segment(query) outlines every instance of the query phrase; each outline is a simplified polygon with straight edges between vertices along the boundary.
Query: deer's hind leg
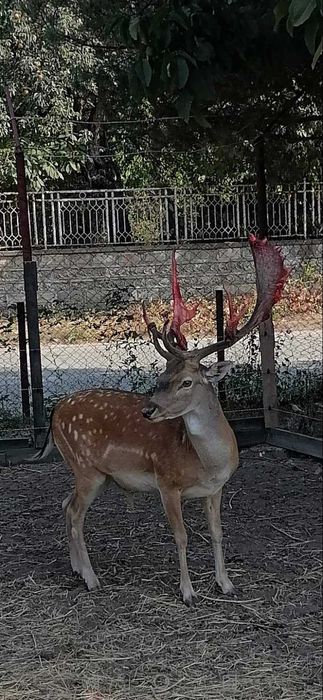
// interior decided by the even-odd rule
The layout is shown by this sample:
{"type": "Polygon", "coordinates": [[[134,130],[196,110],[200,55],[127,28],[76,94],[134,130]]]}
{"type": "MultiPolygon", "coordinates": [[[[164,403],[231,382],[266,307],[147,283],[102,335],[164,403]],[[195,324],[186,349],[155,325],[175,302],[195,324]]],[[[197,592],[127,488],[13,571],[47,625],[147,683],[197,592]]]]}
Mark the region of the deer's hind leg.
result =
{"type": "Polygon", "coordinates": [[[86,475],[75,473],[76,481],[74,491],[63,502],[63,508],[66,518],[66,527],[70,553],[70,558],[72,570],[79,574],[84,580],[89,590],[95,589],[100,585],[92,567],[84,539],[83,529],[86,513],[89,507],[96,497],[104,489],[107,479],[106,475],[93,468],[90,472],[88,469],[86,475]]]}

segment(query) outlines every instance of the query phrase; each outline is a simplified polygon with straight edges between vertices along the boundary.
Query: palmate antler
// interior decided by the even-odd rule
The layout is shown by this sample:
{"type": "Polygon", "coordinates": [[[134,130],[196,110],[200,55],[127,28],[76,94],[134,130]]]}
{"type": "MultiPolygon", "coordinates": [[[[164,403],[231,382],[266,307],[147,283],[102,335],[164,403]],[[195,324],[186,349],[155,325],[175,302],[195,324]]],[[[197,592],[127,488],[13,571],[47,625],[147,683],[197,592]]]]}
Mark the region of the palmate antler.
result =
{"type": "Polygon", "coordinates": [[[185,350],[187,346],[185,339],[185,348],[182,348],[180,325],[194,317],[197,308],[190,310],[186,308],[181,296],[177,276],[177,267],[173,256],[172,275],[172,282],[174,313],[172,322],[166,321],[162,332],[158,331],[155,324],[149,322],[144,308],[144,317],[156,348],[163,357],[168,360],[175,356],[182,359],[190,357],[199,361],[211,354],[229,348],[269,318],[273,307],[280,299],[284,287],[290,271],[285,268],[281,250],[266,239],[259,239],[251,233],[249,240],[254,261],[256,274],[256,283],[257,295],[255,307],[249,320],[239,329],[238,325],[245,310],[245,306],[238,314],[235,308],[231,295],[227,292],[229,304],[229,317],[226,327],[224,340],[213,343],[203,348],[189,351],[185,350]],[[173,343],[172,333],[174,334],[178,344],[173,343]],[[159,343],[161,339],[164,347],[159,343]],[[174,298],[174,290],[176,290],[176,295],[174,298]]]}

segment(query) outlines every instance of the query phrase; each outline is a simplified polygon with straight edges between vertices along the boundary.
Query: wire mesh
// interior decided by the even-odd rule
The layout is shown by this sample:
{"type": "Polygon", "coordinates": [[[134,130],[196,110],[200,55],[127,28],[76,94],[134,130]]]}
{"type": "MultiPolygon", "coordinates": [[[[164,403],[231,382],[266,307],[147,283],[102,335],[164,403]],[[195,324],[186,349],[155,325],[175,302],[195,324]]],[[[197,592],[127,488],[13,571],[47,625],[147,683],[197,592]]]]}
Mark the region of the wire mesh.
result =
{"type": "Polygon", "coordinates": [[[286,262],[291,274],[282,301],[275,311],[276,345],[276,375],[278,395],[278,418],[280,427],[318,437],[322,436],[322,314],[322,251],[309,243],[295,244],[286,251],[286,262]]]}
{"type": "MultiPolygon", "coordinates": [[[[170,309],[170,266],[171,254],[169,246],[156,244],[144,246],[40,250],[34,253],[38,269],[38,297],[45,406],[47,419],[51,408],[59,397],[80,389],[98,386],[144,392],[151,388],[164,363],[149,341],[142,316],[141,301],[148,301],[148,314],[157,324],[162,325],[164,312],[170,309]]],[[[322,329],[320,309],[321,301],[321,266],[322,245],[321,240],[301,241],[283,240],[282,250],[292,274],[281,302],[274,312],[276,342],[275,353],[278,394],[278,425],[318,435],[319,429],[315,420],[322,409],[321,396],[322,382],[321,365],[322,329]]],[[[190,347],[200,346],[216,339],[216,290],[228,287],[242,305],[247,301],[250,314],[254,298],[254,269],[249,247],[245,241],[219,241],[212,243],[196,241],[193,246],[186,241],[179,246],[178,265],[183,294],[188,303],[199,302],[197,316],[185,329],[190,347]]],[[[17,337],[16,303],[23,299],[23,276],[21,256],[15,250],[2,255],[1,305],[0,386],[1,434],[14,435],[23,430],[17,337]]],[[[234,368],[221,387],[221,400],[227,413],[236,416],[253,415],[262,408],[262,384],[258,333],[256,332],[226,352],[226,359],[233,360],[234,368]]]]}

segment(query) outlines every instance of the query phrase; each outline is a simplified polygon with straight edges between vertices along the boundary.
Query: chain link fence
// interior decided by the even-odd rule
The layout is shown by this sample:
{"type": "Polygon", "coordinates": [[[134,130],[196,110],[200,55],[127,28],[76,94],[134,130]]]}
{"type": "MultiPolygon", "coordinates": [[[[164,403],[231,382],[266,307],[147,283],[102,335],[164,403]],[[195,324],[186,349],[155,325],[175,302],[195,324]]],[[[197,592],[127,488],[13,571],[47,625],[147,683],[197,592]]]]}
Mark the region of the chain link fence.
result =
{"type": "MultiPolygon", "coordinates": [[[[149,317],[161,326],[164,312],[170,309],[170,270],[171,252],[168,247],[156,245],[126,248],[39,251],[35,253],[38,270],[38,293],[44,393],[47,419],[51,408],[59,397],[77,390],[97,386],[145,392],[151,388],[163,362],[149,341],[142,316],[141,301],[147,300],[149,317]]],[[[321,367],[322,329],[320,308],[321,302],[321,261],[322,243],[317,241],[284,241],[282,249],[292,275],[282,300],[274,313],[276,340],[275,352],[278,395],[277,424],[319,436],[322,382],[321,367]]],[[[254,268],[248,243],[235,241],[189,245],[184,243],[179,247],[178,265],[183,295],[188,302],[200,302],[196,317],[185,329],[191,348],[214,341],[216,336],[216,291],[226,286],[243,305],[247,300],[250,313],[254,299],[254,268]]],[[[0,432],[3,437],[27,433],[29,420],[22,421],[16,303],[23,299],[23,274],[20,254],[9,252],[2,256],[1,313],[0,432]]],[[[226,351],[226,358],[234,362],[234,370],[221,385],[221,400],[227,413],[233,417],[256,416],[262,409],[262,382],[258,332],[226,351]]]]}

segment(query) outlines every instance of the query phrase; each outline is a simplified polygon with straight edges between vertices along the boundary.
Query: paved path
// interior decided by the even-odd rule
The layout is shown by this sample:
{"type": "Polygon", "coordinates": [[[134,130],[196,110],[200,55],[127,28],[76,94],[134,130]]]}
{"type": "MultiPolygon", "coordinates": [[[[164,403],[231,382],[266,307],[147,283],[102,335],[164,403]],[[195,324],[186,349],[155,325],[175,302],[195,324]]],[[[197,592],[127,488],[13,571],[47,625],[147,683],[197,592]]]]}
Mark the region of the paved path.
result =
{"type": "MultiPolygon", "coordinates": [[[[48,345],[42,347],[42,358],[45,396],[48,398],[71,392],[78,389],[98,386],[117,387],[125,389],[137,389],[151,386],[152,372],[162,368],[164,363],[150,343],[139,340],[128,342],[118,342],[71,345],[48,345]]],[[[289,334],[276,333],[276,348],[277,362],[282,371],[290,371],[294,373],[298,369],[307,368],[312,372],[319,373],[322,359],[322,333],[320,329],[308,331],[294,331],[289,334]]],[[[19,358],[17,349],[8,349],[0,348],[0,410],[4,408],[14,409],[20,405],[19,358]]],[[[251,352],[249,339],[245,339],[226,352],[226,359],[232,360],[237,366],[250,362],[253,356],[255,361],[259,360],[259,343],[256,339],[253,355],[251,352]]],[[[214,342],[215,338],[207,338],[203,344],[214,342]]]]}

